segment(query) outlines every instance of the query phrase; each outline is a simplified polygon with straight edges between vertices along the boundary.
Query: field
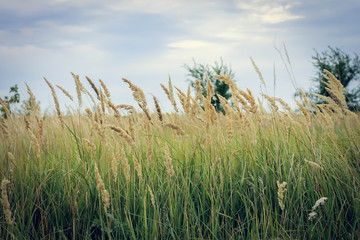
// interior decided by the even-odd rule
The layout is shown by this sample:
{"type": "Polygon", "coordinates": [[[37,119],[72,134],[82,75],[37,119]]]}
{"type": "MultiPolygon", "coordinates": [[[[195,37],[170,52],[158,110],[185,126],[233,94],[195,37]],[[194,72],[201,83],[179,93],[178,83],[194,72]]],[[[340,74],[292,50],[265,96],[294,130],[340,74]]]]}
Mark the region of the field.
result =
{"type": "Polygon", "coordinates": [[[111,94],[103,82],[96,84],[87,77],[90,88],[85,88],[78,75],[74,75],[77,93],[76,99],[59,86],[55,87],[45,79],[54,99],[54,114],[42,115],[30,86],[28,90],[31,101],[25,114],[8,113],[9,118],[1,118],[0,147],[1,162],[0,169],[1,192],[0,223],[0,239],[360,239],[360,117],[347,109],[342,85],[328,72],[328,90],[332,98],[320,96],[326,103],[315,105],[303,92],[296,111],[282,100],[264,94],[261,100],[254,98],[250,90],[240,90],[228,76],[215,76],[230,85],[232,97],[229,101],[220,98],[225,113],[215,111],[210,101],[215,92],[211,84],[207,83],[207,97],[175,88],[169,83],[162,87],[173,107],[171,114],[162,111],[156,98],[146,99],[142,90],[127,79],[123,79],[139,106],[117,105],[111,101],[111,94]],[[73,109],[70,114],[65,114],[58,101],[58,94],[64,94],[73,100],[73,109]],[[93,109],[80,107],[85,96],[93,102],[93,109]],[[150,99],[155,106],[154,111],[149,110],[150,99]]]}

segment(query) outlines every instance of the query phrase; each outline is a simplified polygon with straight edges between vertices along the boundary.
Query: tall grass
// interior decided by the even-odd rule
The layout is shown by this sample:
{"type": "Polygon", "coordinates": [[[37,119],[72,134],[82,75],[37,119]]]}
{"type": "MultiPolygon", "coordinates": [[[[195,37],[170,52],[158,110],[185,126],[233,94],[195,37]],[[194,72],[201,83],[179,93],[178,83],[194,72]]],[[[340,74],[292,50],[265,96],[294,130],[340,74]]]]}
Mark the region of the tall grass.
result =
{"type": "MultiPolygon", "coordinates": [[[[103,81],[99,88],[87,77],[95,94],[93,110],[87,109],[83,115],[79,109],[66,116],[61,113],[55,90],[46,79],[54,98],[57,113],[52,116],[41,116],[33,94],[33,109],[28,116],[13,115],[9,118],[1,120],[0,141],[2,194],[0,216],[0,239],[269,239],[273,238],[292,239],[360,239],[360,233],[360,150],[360,131],[359,116],[347,110],[343,102],[343,90],[331,73],[327,73],[332,98],[323,97],[329,104],[315,105],[303,94],[302,102],[298,102],[300,112],[293,111],[282,99],[265,96],[266,102],[256,101],[251,92],[239,89],[229,76],[215,76],[230,85],[232,93],[231,104],[224,99],[220,98],[226,114],[216,112],[210,102],[211,98],[197,95],[193,97],[177,88],[180,104],[175,102],[172,84],[169,79],[169,88],[161,85],[173,105],[175,113],[164,113],[154,96],[156,110],[151,114],[142,89],[125,79],[140,107],[140,112],[131,106],[114,104],[110,98],[110,93],[103,81]],[[263,110],[267,103],[271,112],[263,110]]],[[[78,76],[73,74],[76,84],[78,105],[82,105],[81,94],[91,94],[81,83],[78,76]]],[[[58,86],[63,93],[69,93],[58,86]]]]}

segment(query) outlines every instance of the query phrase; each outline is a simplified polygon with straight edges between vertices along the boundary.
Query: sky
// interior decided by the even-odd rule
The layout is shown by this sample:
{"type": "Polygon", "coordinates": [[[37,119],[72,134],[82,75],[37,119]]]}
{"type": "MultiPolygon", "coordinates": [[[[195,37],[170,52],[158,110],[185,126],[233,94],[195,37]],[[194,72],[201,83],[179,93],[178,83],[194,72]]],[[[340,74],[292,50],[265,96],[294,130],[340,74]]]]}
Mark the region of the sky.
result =
{"type": "MultiPolygon", "coordinates": [[[[251,62],[250,57],[254,60],[263,75],[268,95],[280,97],[294,106],[293,99],[296,86],[307,90],[312,86],[316,71],[312,64],[314,49],[320,52],[327,50],[327,46],[338,47],[348,54],[360,53],[360,1],[356,0],[305,0],[301,1],[283,0],[151,0],[114,1],[76,0],[16,0],[8,1],[2,0],[0,4],[0,97],[7,96],[11,86],[18,84],[22,101],[27,98],[25,83],[29,85],[43,109],[52,109],[54,105],[50,90],[43,78],[47,78],[53,85],[58,84],[76,97],[75,84],[70,72],[78,74],[84,86],[91,89],[85,78],[87,76],[100,86],[98,79],[103,80],[111,92],[111,98],[115,104],[135,104],[130,89],[122,80],[123,76],[144,90],[149,103],[153,95],[157,97],[163,109],[171,111],[170,104],[159,83],[166,84],[170,75],[174,85],[185,91],[189,83],[184,63],[192,66],[194,59],[197,63],[212,65],[222,59],[235,73],[235,79],[239,88],[244,89],[248,88],[258,97],[261,90],[259,78],[251,62]],[[285,54],[284,45],[291,64],[290,68],[285,54]]],[[[75,106],[57,90],[62,107],[75,106]]]]}

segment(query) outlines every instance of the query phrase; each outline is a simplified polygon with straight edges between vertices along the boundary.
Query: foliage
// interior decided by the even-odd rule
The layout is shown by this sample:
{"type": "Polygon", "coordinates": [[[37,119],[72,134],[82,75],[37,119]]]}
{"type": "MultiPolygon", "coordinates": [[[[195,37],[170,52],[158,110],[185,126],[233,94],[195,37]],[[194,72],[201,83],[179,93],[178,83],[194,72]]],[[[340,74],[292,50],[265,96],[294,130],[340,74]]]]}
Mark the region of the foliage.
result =
{"type": "MultiPolygon", "coordinates": [[[[11,105],[15,104],[20,102],[20,95],[18,92],[18,87],[19,86],[15,85],[11,87],[9,93],[13,95],[9,96],[5,96],[4,99],[1,99],[2,101],[6,106],[6,107],[10,112],[11,114],[11,105]]],[[[1,106],[0,108],[1,116],[5,118],[7,118],[8,117],[5,109],[4,106],[1,106]]]]}
{"type": "MultiPolygon", "coordinates": [[[[313,81],[317,84],[313,92],[324,96],[331,97],[331,96],[326,90],[326,86],[327,79],[323,75],[325,69],[332,73],[342,84],[347,90],[345,94],[346,99],[349,109],[354,111],[359,109],[360,105],[360,85],[350,90],[350,83],[354,82],[358,79],[360,72],[360,61],[359,57],[355,52],[353,58],[349,57],[351,56],[338,48],[333,48],[329,46],[329,50],[319,53],[315,50],[315,56],[312,56],[313,64],[318,70],[317,77],[313,81]]],[[[317,103],[324,103],[320,98],[313,97],[317,103]]]]}
{"type": "MultiPolygon", "coordinates": [[[[316,106],[318,111],[315,115],[308,107],[302,107],[300,114],[288,108],[280,112],[276,104],[287,105],[283,100],[267,96],[267,101],[273,105],[271,114],[261,111],[259,105],[248,106],[252,100],[248,97],[224,108],[228,114],[224,115],[208,107],[202,108],[192,101],[189,114],[168,113],[160,116],[161,112],[140,112],[126,104],[129,114],[120,116],[117,106],[109,97],[94,98],[96,106],[93,110],[86,108],[86,114],[74,109],[60,121],[58,113],[43,119],[40,111],[33,112],[28,116],[15,115],[0,122],[0,180],[1,184],[0,223],[0,239],[360,239],[360,120],[359,115],[337,105],[330,112],[331,103],[316,106]]],[[[143,90],[130,83],[136,101],[146,104],[146,96],[139,98],[143,90]]],[[[338,82],[330,78],[330,90],[338,82]]],[[[190,96],[185,96],[184,105],[188,104],[190,96]]],[[[231,84],[234,94],[240,90],[231,84]]]]}
{"type": "Polygon", "coordinates": [[[199,79],[201,84],[202,90],[202,94],[207,98],[207,82],[206,77],[207,75],[214,87],[215,91],[215,95],[212,99],[211,103],[217,111],[223,111],[223,107],[222,107],[219,99],[216,95],[218,94],[222,96],[227,100],[231,97],[231,93],[229,91],[229,86],[222,81],[212,76],[213,75],[229,75],[233,81],[236,74],[232,71],[231,66],[224,64],[221,58],[219,63],[215,61],[214,65],[209,66],[208,64],[205,65],[196,63],[196,62],[193,58],[193,66],[191,67],[185,63],[184,68],[187,70],[190,84],[193,89],[195,89],[195,79],[199,79]]]}

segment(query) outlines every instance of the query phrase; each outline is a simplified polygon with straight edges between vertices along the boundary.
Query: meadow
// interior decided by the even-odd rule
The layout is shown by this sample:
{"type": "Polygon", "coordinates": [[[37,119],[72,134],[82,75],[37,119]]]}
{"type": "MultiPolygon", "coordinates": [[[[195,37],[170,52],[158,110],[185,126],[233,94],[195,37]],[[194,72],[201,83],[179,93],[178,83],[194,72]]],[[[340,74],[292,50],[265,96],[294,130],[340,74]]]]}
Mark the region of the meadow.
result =
{"type": "Polygon", "coordinates": [[[281,99],[265,95],[256,99],[249,89],[242,90],[227,76],[215,76],[230,86],[232,96],[229,101],[220,97],[224,112],[217,112],[210,102],[215,93],[211,82],[207,81],[207,97],[202,96],[199,81],[196,92],[184,91],[172,86],[171,79],[166,85],[161,85],[173,108],[171,112],[163,112],[155,96],[151,100],[146,98],[141,88],[123,78],[138,105],[134,106],[112,103],[110,92],[103,81],[94,83],[89,77],[82,82],[78,75],[73,74],[77,95],[72,96],[60,86],[55,86],[45,79],[54,100],[54,114],[42,114],[34,95],[28,85],[29,103],[25,114],[11,113],[0,121],[0,178],[1,184],[0,239],[360,239],[360,116],[347,109],[343,86],[331,73],[327,71],[328,91],[332,97],[317,96],[324,100],[324,104],[314,104],[303,91],[296,111],[281,99]],[[58,94],[64,94],[73,101],[73,107],[69,114],[65,114],[58,101],[58,94]],[[91,99],[92,107],[80,110],[85,97],[91,99]],[[152,111],[149,106],[150,102],[156,107],[152,111]]]}

